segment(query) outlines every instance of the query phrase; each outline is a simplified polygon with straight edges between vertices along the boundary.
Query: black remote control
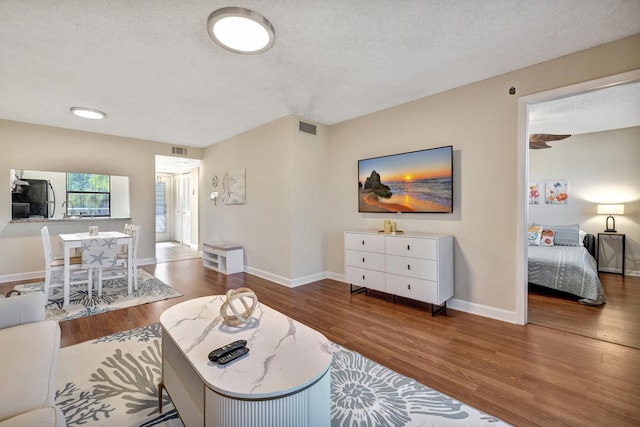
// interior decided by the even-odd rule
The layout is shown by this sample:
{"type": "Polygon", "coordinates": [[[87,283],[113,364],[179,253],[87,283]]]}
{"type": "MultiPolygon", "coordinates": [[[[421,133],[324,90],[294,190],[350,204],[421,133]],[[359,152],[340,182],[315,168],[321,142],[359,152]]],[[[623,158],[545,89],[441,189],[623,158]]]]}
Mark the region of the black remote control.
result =
{"type": "Polygon", "coordinates": [[[246,346],[247,342],[246,340],[238,340],[233,342],[210,352],[208,356],[209,360],[213,362],[217,362],[219,358],[235,350],[242,348],[246,346]]]}
{"type": "Polygon", "coordinates": [[[221,365],[224,365],[248,353],[250,348],[244,347],[232,351],[231,353],[228,353],[221,357],[217,359],[217,363],[221,365]]]}

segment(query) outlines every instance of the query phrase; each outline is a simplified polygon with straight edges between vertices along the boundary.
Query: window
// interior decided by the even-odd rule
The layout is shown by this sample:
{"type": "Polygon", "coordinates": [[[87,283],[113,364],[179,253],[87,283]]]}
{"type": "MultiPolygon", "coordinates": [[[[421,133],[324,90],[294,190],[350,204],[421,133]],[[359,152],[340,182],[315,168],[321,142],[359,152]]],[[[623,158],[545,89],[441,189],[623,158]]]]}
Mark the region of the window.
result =
{"type": "Polygon", "coordinates": [[[156,233],[162,233],[166,232],[166,221],[165,194],[165,183],[161,182],[156,182],[155,201],[156,199],[156,233]]]}
{"type": "Polygon", "coordinates": [[[73,216],[110,217],[110,190],[110,176],[106,175],[73,173],[67,173],[66,215],[73,216]]]}

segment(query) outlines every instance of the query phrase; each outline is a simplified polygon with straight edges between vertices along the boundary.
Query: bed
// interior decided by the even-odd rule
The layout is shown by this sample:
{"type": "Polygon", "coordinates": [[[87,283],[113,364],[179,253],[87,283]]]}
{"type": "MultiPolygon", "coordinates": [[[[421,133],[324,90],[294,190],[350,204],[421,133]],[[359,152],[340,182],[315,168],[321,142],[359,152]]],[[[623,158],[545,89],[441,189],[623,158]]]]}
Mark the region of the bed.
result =
{"type": "Polygon", "coordinates": [[[593,235],[587,234],[583,241],[583,245],[570,246],[566,245],[558,245],[548,246],[532,244],[528,248],[528,282],[537,285],[572,294],[580,297],[579,302],[586,305],[599,305],[604,303],[606,299],[603,288],[598,276],[596,261],[594,257],[595,249],[595,239],[593,235]]]}

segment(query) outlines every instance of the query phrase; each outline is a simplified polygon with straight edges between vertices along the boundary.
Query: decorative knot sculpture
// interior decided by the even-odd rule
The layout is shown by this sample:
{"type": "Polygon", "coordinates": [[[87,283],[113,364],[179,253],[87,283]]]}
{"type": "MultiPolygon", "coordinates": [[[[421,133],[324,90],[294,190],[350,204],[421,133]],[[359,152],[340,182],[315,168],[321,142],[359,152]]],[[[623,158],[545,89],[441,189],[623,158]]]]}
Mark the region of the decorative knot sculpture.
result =
{"type": "Polygon", "coordinates": [[[256,295],[251,289],[244,287],[233,290],[229,290],[226,294],[226,299],[220,309],[220,315],[222,316],[224,324],[231,326],[242,327],[249,323],[257,305],[258,300],[256,295]],[[238,310],[238,303],[242,305],[243,311],[238,310]]]}

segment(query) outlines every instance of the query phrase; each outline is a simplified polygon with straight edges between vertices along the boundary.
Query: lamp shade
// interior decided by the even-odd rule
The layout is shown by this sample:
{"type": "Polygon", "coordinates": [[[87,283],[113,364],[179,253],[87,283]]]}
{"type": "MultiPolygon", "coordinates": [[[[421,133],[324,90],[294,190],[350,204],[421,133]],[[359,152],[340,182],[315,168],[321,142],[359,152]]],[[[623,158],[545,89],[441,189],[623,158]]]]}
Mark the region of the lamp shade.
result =
{"type": "Polygon", "coordinates": [[[606,204],[600,205],[601,204],[597,205],[597,214],[608,215],[623,215],[624,213],[624,205],[622,204],[606,204]]]}

